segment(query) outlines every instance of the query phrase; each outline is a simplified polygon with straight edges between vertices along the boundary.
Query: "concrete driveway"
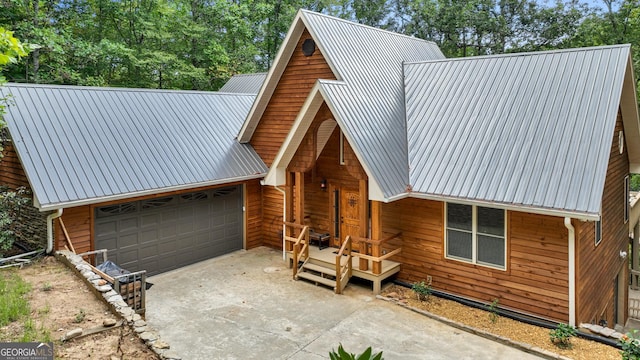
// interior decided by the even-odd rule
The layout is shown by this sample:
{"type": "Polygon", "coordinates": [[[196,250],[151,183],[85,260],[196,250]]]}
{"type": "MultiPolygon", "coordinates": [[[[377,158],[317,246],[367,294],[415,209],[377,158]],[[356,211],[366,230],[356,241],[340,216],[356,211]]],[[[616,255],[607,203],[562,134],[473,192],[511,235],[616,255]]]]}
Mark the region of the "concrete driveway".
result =
{"type": "Polygon", "coordinates": [[[392,304],[376,299],[368,288],[355,285],[347,286],[344,295],[336,295],[329,289],[301,281],[294,281],[279,252],[264,247],[247,251],[241,251],[149,278],[154,285],[147,293],[147,321],[182,359],[326,359],[330,350],[342,343],[347,351],[359,353],[369,346],[384,353],[384,359],[540,359],[535,356],[448,326],[392,304]]]}

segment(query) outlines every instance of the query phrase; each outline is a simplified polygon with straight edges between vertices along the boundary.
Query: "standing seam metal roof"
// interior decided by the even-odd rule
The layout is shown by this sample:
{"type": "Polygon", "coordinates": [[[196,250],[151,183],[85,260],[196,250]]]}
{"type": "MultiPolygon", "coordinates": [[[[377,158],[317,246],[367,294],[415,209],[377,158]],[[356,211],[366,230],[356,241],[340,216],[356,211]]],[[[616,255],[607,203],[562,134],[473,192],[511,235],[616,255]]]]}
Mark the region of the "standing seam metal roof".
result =
{"type": "Polygon", "coordinates": [[[301,16],[316,43],[342,83],[321,83],[322,92],[333,113],[352,147],[373,179],[380,187],[383,196],[388,197],[404,192],[409,182],[407,163],[407,151],[403,75],[402,65],[404,61],[421,61],[445,58],[434,43],[324,15],[308,11],[301,10],[301,16]]]}
{"type": "Polygon", "coordinates": [[[43,210],[69,206],[73,204],[104,201],[114,197],[132,196],[142,192],[169,190],[176,187],[184,188],[263,176],[267,168],[251,146],[235,142],[234,135],[241,126],[254,99],[253,95],[225,94],[210,92],[198,92],[9,84],[0,89],[0,96],[12,96],[4,117],[15,146],[37,200],[43,210]]]}
{"type": "Polygon", "coordinates": [[[219,90],[219,92],[235,93],[254,94],[258,94],[263,83],[266,77],[266,73],[254,73],[252,74],[238,74],[231,77],[219,90]]]}
{"type": "Polygon", "coordinates": [[[405,71],[410,177],[414,192],[456,199],[483,201],[594,214],[599,214],[614,128],[630,49],[628,45],[613,46],[532,53],[458,59],[406,64],[405,71]]]}

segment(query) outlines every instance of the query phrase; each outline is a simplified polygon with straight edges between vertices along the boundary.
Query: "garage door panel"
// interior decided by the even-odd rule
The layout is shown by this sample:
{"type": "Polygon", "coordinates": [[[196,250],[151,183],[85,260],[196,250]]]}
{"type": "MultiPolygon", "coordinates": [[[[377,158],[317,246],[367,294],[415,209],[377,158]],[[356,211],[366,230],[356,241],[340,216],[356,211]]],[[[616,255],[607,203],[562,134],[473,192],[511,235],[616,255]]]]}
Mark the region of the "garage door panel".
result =
{"type": "Polygon", "coordinates": [[[115,221],[106,221],[102,223],[98,223],[95,225],[95,229],[96,233],[98,233],[104,235],[104,236],[112,234],[116,234],[118,229],[117,226],[118,220],[113,220],[115,221]]]}
{"type": "Polygon", "coordinates": [[[144,230],[139,232],[140,237],[139,239],[139,244],[156,243],[159,239],[159,232],[155,229],[146,229],[144,230]]]}
{"type": "Polygon", "coordinates": [[[126,233],[128,234],[123,234],[119,236],[118,235],[117,246],[119,248],[124,248],[133,246],[137,246],[138,242],[138,233],[126,233]]]}
{"type": "Polygon", "coordinates": [[[118,225],[118,231],[123,231],[134,230],[138,228],[139,226],[139,221],[138,217],[133,217],[135,218],[129,218],[121,219],[118,225]]]}
{"type": "Polygon", "coordinates": [[[109,258],[114,259],[122,267],[129,270],[147,269],[149,276],[242,248],[243,230],[242,196],[241,187],[224,188],[109,206],[96,209],[94,228],[96,247],[109,249],[109,258]]]}

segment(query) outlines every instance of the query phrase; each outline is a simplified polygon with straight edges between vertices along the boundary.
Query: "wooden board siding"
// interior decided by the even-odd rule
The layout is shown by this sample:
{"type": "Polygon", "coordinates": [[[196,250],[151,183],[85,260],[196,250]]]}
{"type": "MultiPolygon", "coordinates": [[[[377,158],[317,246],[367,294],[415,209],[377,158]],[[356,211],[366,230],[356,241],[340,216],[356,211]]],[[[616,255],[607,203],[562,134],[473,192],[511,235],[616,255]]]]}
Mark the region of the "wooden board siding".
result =
{"type": "Polygon", "coordinates": [[[259,179],[246,182],[245,187],[245,205],[246,209],[245,218],[246,227],[245,234],[245,249],[251,249],[262,245],[262,191],[259,179]]]}
{"type": "Polygon", "coordinates": [[[318,47],[312,56],[305,57],[300,50],[303,41],[312,37],[306,29],[299,39],[297,46],[290,59],[250,141],[257,152],[269,167],[273,161],[310,91],[317,79],[336,79],[318,47]]]}
{"type": "Polygon", "coordinates": [[[262,186],[262,203],[263,209],[262,216],[262,245],[278,249],[282,249],[283,213],[284,194],[277,190],[272,186],[262,186]]]}
{"type": "Polygon", "coordinates": [[[444,202],[416,199],[404,199],[392,203],[382,204],[382,215],[383,237],[402,231],[402,253],[393,259],[403,263],[399,279],[409,282],[421,281],[432,275],[434,289],[488,303],[497,298],[502,306],[548,319],[567,322],[568,310],[567,231],[561,218],[510,211],[507,216],[507,270],[504,271],[444,258],[444,202]]]}
{"type": "Polygon", "coordinates": [[[0,185],[6,186],[12,189],[15,189],[19,187],[23,187],[30,188],[26,175],[13,145],[10,141],[2,143],[3,148],[2,157],[0,160],[0,185]]]}
{"type": "MultiPolygon", "coordinates": [[[[613,316],[613,289],[616,276],[624,267],[625,280],[628,276],[626,269],[627,260],[619,257],[620,250],[628,251],[629,235],[629,224],[624,222],[624,209],[626,197],[624,191],[624,177],[629,173],[629,165],[626,147],[620,155],[618,144],[618,131],[623,131],[622,118],[619,112],[614,132],[612,136],[610,156],[603,195],[602,214],[602,239],[599,245],[595,246],[595,227],[594,222],[587,222],[573,221],[576,231],[577,314],[577,322],[597,323],[602,319],[606,320],[611,328],[615,323],[613,316]]],[[[626,320],[627,308],[625,305],[624,314],[626,320]]],[[[625,286],[625,299],[627,295],[625,286]]]]}
{"type": "MultiPolygon", "coordinates": [[[[95,208],[113,204],[137,201],[184,193],[188,193],[218,188],[244,184],[239,182],[209,187],[203,187],[186,190],[167,192],[150,195],[112,201],[95,204],[69,208],[64,209],[62,217],[64,223],[77,253],[94,250],[93,229],[93,224],[95,208]]],[[[245,216],[245,245],[247,249],[262,245],[262,189],[258,180],[251,180],[244,183],[246,189],[244,201],[246,211],[245,216]]],[[[66,242],[58,221],[55,219],[55,249],[63,249],[66,242]]]]}
{"type": "MultiPolygon", "coordinates": [[[[82,253],[94,250],[94,244],[92,240],[92,220],[93,208],[89,205],[81,206],[64,209],[62,217],[63,222],[71,240],[76,253],[82,253]]],[[[65,236],[62,231],[58,220],[54,220],[55,228],[55,249],[59,250],[64,248],[66,244],[65,236]]]]}

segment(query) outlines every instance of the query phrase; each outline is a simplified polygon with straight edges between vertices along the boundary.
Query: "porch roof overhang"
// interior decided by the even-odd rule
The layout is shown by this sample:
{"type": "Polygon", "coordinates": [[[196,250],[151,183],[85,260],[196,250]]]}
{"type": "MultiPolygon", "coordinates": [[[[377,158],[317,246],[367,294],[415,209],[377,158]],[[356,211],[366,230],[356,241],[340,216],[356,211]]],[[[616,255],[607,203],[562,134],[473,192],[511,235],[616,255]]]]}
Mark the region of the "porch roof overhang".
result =
{"type": "MultiPolygon", "coordinates": [[[[324,102],[328,105],[339,128],[344,129],[343,122],[338,114],[333,107],[331,99],[323,90],[324,85],[334,85],[348,86],[343,81],[329,80],[322,80],[318,79],[311,90],[273,162],[263,181],[263,185],[280,186],[286,184],[286,170],[302,141],[315,117],[324,102]]],[[[368,196],[370,200],[388,202],[381,188],[368,167],[357,147],[353,146],[354,153],[368,176],[368,196]]],[[[350,133],[343,131],[343,135],[350,144],[354,143],[350,133]]]]}

